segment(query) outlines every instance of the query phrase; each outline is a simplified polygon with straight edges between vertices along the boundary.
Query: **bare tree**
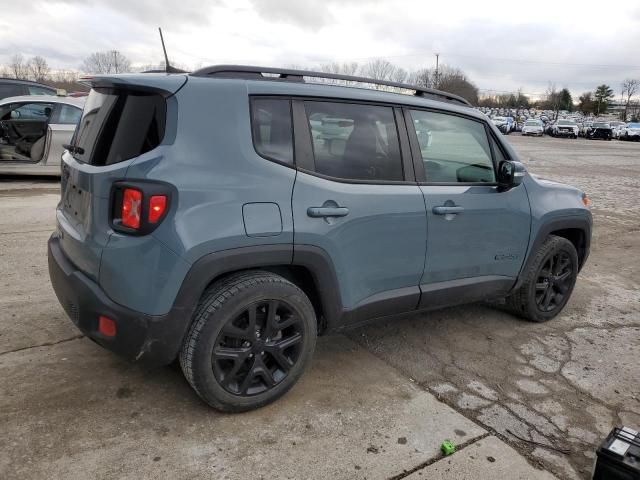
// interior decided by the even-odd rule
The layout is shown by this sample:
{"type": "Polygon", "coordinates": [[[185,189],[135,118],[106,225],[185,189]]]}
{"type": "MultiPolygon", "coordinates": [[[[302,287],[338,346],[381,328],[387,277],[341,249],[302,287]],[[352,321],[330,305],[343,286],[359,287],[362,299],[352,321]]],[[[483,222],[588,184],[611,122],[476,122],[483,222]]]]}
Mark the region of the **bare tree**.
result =
{"type": "Polygon", "coordinates": [[[640,80],[636,79],[627,79],[623,81],[622,86],[623,100],[625,103],[625,109],[623,114],[624,116],[623,121],[627,121],[628,112],[632,97],[637,93],[640,88],[640,80]]]}
{"type": "Polygon", "coordinates": [[[382,59],[378,59],[368,63],[363,67],[362,72],[364,76],[378,80],[391,80],[392,77],[397,68],[397,67],[390,62],[386,60],[382,59]]]}
{"type": "Polygon", "coordinates": [[[11,62],[9,65],[9,68],[12,76],[17,79],[27,79],[29,71],[26,63],[25,62],[24,58],[21,54],[17,54],[12,57],[11,62]]]}
{"type": "Polygon", "coordinates": [[[27,63],[27,67],[29,71],[30,75],[32,79],[38,82],[42,82],[46,80],[49,74],[50,70],[46,60],[40,56],[35,56],[27,63]]]}
{"type": "Polygon", "coordinates": [[[431,70],[427,68],[412,72],[409,76],[408,83],[427,88],[432,88],[434,84],[434,76],[431,70]]]}
{"type": "Polygon", "coordinates": [[[131,70],[131,61],[116,49],[111,51],[101,52],[95,52],[85,59],[82,65],[82,70],[88,73],[100,73],[104,74],[115,73],[125,73],[131,70]]]}
{"type": "Polygon", "coordinates": [[[549,82],[548,88],[545,93],[547,107],[555,112],[555,119],[557,119],[561,101],[560,91],[559,93],[556,88],[555,83],[549,82]]]}
{"type": "Polygon", "coordinates": [[[407,79],[409,75],[407,71],[404,69],[400,67],[396,67],[394,72],[391,75],[391,80],[395,82],[402,83],[406,82],[407,79]]]}
{"type": "Polygon", "coordinates": [[[356,75],[360,65],[356,62],[348,62],[342,63],[336,62],[333,62],[320,65],[320,71],[327,73],[337,74],[352,75],[356,75]]]}

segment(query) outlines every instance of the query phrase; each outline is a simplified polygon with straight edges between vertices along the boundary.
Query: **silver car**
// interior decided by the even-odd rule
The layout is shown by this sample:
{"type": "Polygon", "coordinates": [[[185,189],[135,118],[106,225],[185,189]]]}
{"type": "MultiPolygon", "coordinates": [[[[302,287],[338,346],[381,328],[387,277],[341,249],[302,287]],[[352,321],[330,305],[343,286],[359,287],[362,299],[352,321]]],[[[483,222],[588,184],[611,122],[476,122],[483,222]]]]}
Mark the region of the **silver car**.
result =
{"type": "Polygon", "coordinates": [[[60,163],[65,144],[69,144],[82,114],[85,98],[50,96],[23,96],[6,98],[0,101],[0,174],[37,175],[60,175],[60,163]]]}

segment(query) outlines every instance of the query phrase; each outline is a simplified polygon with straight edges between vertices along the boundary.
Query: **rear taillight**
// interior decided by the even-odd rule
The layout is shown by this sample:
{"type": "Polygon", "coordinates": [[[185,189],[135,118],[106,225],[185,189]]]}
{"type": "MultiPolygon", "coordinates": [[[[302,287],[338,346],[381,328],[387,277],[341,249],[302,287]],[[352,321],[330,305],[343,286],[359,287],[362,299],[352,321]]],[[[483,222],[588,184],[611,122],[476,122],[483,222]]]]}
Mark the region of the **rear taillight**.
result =
{"type": "Polygon", "coordinates": [[[164,195],[155,195],[150,197],[149,204],[149,210],[148,219],[149,223],[157,223],[162,217],[165,211],[167,202],[167,197],[164,195]]]}
{"type": "Polygon", "coordinates": [[[140,228],[140,223],[142,207],[142,193],[138,190],[130,188],[125,188],[123,192],[121,211],[121,224],[129,228],[136,229],[140,228]]]}
{"type": "Polygon", "coordinates": [[[133,235],[145,235],[150,233],[160,224],[167,214],[170,206],[170,202],[175,195],[175,188],[168,184],[145,181],[137,181],[127,182],[123,181],[114,184],[111,195],[111,225],[114,230],[133,235]]]}

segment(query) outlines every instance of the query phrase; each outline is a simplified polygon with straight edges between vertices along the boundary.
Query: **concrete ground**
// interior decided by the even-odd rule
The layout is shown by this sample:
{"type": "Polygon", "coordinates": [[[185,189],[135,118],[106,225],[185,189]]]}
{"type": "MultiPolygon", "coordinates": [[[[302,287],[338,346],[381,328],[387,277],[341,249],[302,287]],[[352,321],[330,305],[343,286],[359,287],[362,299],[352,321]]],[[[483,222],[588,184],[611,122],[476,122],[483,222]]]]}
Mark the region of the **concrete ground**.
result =
{"type": "Polygon", "coordinates": [[[224,415],[207,408],[191,391],[176,367],[151,370],[122,361],[81,336],[65,316],[48,282],[45,245],[53,224],[53,208],[58,198],[58,184],[40,179],[0,180],[0,451],[0,478],[320,478],[524,478],[588,478],[595,447],[615,424],[640,425],[640,305],[639,301],[640,203],[640,144],[508,136],[531,172],[580,186],[592,197],[595,225],[592,253],[569,304],[561,316],[547,324],[529,324],[488,306],[474,305],[397,319],[321,340],[311,369],[288,395],[269,407],[242,415],[224,415]],[[437,448],[444,439],[452,439],[460,448],[454,456],[442,458],[437,448]],[[548,449],[518,440],[514,435],[544,444],[548,449]],[[569,448],[567,455],[552,448],[569,448]]]}

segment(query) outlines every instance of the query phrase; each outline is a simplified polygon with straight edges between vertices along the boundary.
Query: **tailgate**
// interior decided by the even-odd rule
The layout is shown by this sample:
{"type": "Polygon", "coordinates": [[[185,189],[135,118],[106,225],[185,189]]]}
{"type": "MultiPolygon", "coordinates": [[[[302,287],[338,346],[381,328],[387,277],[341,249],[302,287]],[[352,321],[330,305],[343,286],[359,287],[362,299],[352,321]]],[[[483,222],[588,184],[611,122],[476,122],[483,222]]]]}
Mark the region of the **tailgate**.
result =
{"type": "Polygon", "coordinates": [[[115,179],[124,177],[126,166],[98,167],[78,162],[66,151],[62,158],[61,199],[57,209],[57,223],[61,248],[73,264],[94,280],[98,279],[101,254],[107,243],[110,234],[109,217],[109,200],[111,184],[115,179]]]}

